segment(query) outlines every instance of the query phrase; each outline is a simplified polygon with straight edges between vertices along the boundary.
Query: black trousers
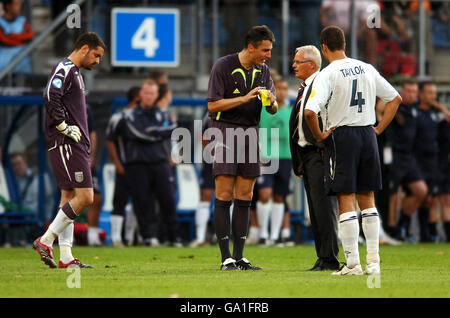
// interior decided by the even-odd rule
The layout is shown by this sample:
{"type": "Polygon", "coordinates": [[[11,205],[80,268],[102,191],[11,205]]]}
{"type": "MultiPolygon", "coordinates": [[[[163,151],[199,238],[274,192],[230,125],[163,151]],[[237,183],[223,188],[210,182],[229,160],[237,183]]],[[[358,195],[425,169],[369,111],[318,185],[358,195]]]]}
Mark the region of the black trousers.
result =
{"type": "Polygon", "coordinates": [[[328,263],[339,264],[338,255],[337,218],[337,213],[333,208],[331,197],[325,195],[324,176],[324,167],[322,155],[317,147],[313,146],[308,146],[303,148],[297,147],[299,155],[304,164],[304,172],[303,176],[310,216],[311,224],[315,242],[316,253],[319,259],[328,263]]]}
{"type": "Polygon", "coordinates": [[[131,189],[127,179],[125,175],[116,174],[115,183],[114,193],[113,198],[113,206],[112,215],[119,215],[124,216],[125,212],[125,208],[131,195],[131,189]]]}
{"type": "Polygon", "coordinates": [[[158,201],[162,218],[167,230],[167,237],[170,242],[175,242],[177,236],[178,226],[176,210],[174,178],[172,170],[168,162],[161,162],[159,163],[135,163],[125,165],[126,176],[129,183],[134,210],[137,220],[141,236],[145,239],[143,240],[158,236],[158,221],[155,211],[155,199],[158,201]]]}

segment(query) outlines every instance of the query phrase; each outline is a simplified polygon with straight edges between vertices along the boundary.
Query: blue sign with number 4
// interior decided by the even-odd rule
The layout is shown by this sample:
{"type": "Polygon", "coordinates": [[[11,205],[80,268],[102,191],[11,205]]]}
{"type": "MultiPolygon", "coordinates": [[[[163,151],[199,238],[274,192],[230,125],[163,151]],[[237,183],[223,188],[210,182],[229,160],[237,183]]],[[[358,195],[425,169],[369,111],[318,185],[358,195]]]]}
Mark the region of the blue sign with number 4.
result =
{"type": "Polygon", "coordinates": [[[111,41],[112,45],[111,52],[112,57],[111,62],[113,66],[154,66],[175,67],[179,65],[179,9],[173,9],[133,8],[115,8],[112,10],[111,41]]]}

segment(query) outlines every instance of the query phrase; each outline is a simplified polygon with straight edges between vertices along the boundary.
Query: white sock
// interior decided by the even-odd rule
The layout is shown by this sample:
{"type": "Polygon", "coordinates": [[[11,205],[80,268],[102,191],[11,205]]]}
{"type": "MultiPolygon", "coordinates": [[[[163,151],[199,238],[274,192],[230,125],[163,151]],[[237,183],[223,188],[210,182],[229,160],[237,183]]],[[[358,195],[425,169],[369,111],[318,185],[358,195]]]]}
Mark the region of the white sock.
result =
{"type": "Polygon", "coordinates": [[[65,228],[71,224],[73,224],[73,220],[68,217],[67,216],[62,210],[61,208],[60,208],[55,218],[47,230],[41,238],[41,243],[50,247],[54,244],[53,243],[57,236],[63,232],[65,228]]]}
{"type": "Polygon", "coordinates": [[[289,227],[287,228],[283,228],[281,231],[281,237],[284,239],[289,239],[291,236],[291,232],[289,227]]]}
{"type": "Polygon", "coordinates": [[[259,232],[259,228],[256,226],[251,226],[249,229],[249,240],[256,242],[258,239],[259,232]]]}
{"type": "Polygon", "coordinates": [[[359,228],[359,224],[357,215],[356,211],[343,213],[339,217],[340,227],[342,244],[345,256],[347,263],[347,267],[352,268],[360,263],[359,252],[358,248],[359,228]]]}
{"type": "Polygon", "coordinates": [[[210,202],[208,201],[201,201],[199,204],[195,214],[196,233],[196,237],[199,242],[204,242],[205,240],[206,233],[208,221],[210,217],[210,202]]]}
{"type": "Polygon", "coordinates": [[[269,222],[270,202],[264,203],[260,202],[262,201],[257,201],[256,205],[256,209],[257,217],[259,228],[259,237],[263,239],[267,239],[269,237],[268,228],[269,222]]]}
{"type": "Polygon", "coordinates": [[[60,260],[64,263],[66,264],[72,261],[74,258],[71,252],[71,248],[73,244],[73,240],[74,224],[72,223],[68,225],[64,231],[58,235],[58,241],[60,249],[60,260]]]}
{"type": "Polygon", "coordinates": [[[131,210],[127,213],[126,217],[125,228],[125,238],[127,241],[128,242],[132,242],[134,239],[135,230],[137,225],[136,216],[135,218],[134,212],[135,211],[131,210]]]}
{"type": "Polygon", "coordinates": [[[378,256],[379,248],[379,239],[380,225],[378,213],[376,208],[370,208],[362,211],[362,228],[366,239],[367,255],[366,257],[367,263],[379,262],[379,254],[378,256]]]}
{"type": "Polygon", "coordinates": [[[99,236],[100,229],[97,227],[88,227],[88,245],[100,245],[101,243],[99,236]]]}
{"type": "Polygon", "coordinates": [[[111,234],[111,240],[114,242],[118,241],[122,241],[121,234],[122,236],[122,229],[124,217],[120,215],[117,215],[113,214],[110,216],[111,234]]]}
{"type": "Polygon", "coordinates": [[[283,221],[284,215],[284,203],[276,203],[274,202],[272,206],[271,221],[271,239],[272,241],[276,241],[279,237],[280,232],[283,221]]]}

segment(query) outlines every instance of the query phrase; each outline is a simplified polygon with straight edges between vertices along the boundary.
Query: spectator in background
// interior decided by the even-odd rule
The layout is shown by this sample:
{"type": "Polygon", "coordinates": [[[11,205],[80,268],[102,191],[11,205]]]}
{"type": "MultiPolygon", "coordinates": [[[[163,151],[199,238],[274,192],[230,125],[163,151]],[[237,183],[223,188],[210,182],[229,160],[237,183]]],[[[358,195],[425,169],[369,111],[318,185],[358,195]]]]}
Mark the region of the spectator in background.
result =
{"type": "MultiPolygon", "coordinates": [[[[386,232],[392,237],[396,239],[402,239],[401,235],[402,229],[408,237],[409,233],[410,218],[421,205],[426,198],[429,191],[433,191],[433,189],[428,189],[425,178],[433,167],[427,168],[425,172],[418,163],[417,152],[429,151],[429,149],[423,150],[422,145],[417,148],[422,139],[426,137],[425,133],[432,133],[423,122],[419,128],[419,117],[418,84],[412,81],[406,81],[402,84],[401,95],[403,100],[398,109],[395,117],[388,129],[389,137],[392,142],[393,158],[393,162],[389,184],[390,195],[389,212],[389,216],[387,221],[386,232]],[[396,222],[396,213],[398,196],[397,191],[400,184],[406,189],[406,195],[399,206],[401,210],[400,215],[400,220],[396,222]]],[[[449,121],[450,119],[449,112],[444,106],[439,104],[435,99],[423,96],[427,99],[426,103],[430,108],[436,110],[449,121]]],[[[433,147],[432,138],[428,136],[429,139],[426,146],[433,147]]],[[[425,113],[426,116],[431,113],[425,113]]]]}
{"type": "MultiPolygon", "coordinates": [[[[158,85],[158,97],[156,101],[156,105],[159,109],[162,116],[162,126],[168,126],[170,122],[176,122],[177,120],[176,116],[170,113],[169,108],[172,102],[172,92],[169,87],[169,80],[168,75],[164,72],[158,69],[152,69],[149,73],[149,79],[154,80],[158,85]]],[[[176,176],[176,165],[179,159],[175,157],[174,158],[176,151],[171,151],[178,143],[169,139],[164,142],[164,148],[168,158],[170,166],[171,166],[173,175],[176,176]]],[[[160,217],[159,234],[159,238],[161,242],[166,241],[165,236],[167,232],[164,221],[162,222],[164,218],[160,217]]],[[[157,214],[161,215],[161,211],[158,205],[156,208],[158,212],[157,214]]],[[[176,185],[177,184],[173,183],[174,187],[173,191],[176,192],[176,185]]]]}
{"type": "Polygon", "coordinates": [[[169,80],[168,75],[164,72],[157,69],[153,69],[149,71],[148,78],[153,80],[158,83],[158,96],[156,104],[161,110],[165,110],[171,105],[172,101],[172,92],[169,87],[169,80]]]}
{"type": "Polygon", "coordinates": [[[437,197],[440,192],[439,187],[439,175],[442,173],[439,169],[438,123],[439,114],[433,107],[437,99],[437,86],[432,82],[424,82],[419,85],[419,97],[420,101],[418,109],[417,128],[417,133],[415,145],[415,152],[416,158],[429,190],[426,198],[419,209],[420,233],[420,241],[423,242],[437,241],[437,227],[436,229],[437,215],[430,214],[430,207],[437,203],[437,197]]]}
{"type": "MultiPolygon", "coordinates": [[[[15,153],[11,155],[11,162],[15,175],[23,206],[33,212],[38,213],[39,193],[39,179],[37,174],[30,168],[24,155],[19,153],[15,153]]],[[[46,219],[50,219],[52,217],[53,201],[53,192],[51,182],[48,175],[44,174],[45,210],[45,215],[46,219]]]]}
{"type": "MultiPolygon", "coordinates": [[[[393,160],[392,155],[392,143],[389,137],[389,126],[386,131],[377,136],[378,149],[380,158],[382,177],[382,189],[376,192],[375,193],[375,203],[379,212],[380,218],[380,244],[397,245],[401,245],[401,242],[391,237],[385,232],[384,228],[389,217],[389,199],[390,195],[389,186],[389,177],[391,174],[393,160]]],[[[385,104],[381,99],[377,98],[376,107],[376,125],[380,122],[384,114],[385,108],[385,104]]]]}
{"type": "MultiPolygon", "coordinates": [[[[439,152],[439,169],[440,173],[439,188],[439,195],[438,197],[441,209],[441,219],[443,223],[447,242],[450,242],[450,123],[445,120],[441,120],[439,124],[438,138],[439,152]]],[[[429,212],[437,219],[437,202],[436,201],[429,212]]]]}
{"type": "MultiPolygon", "coordinates": [[[[203,159],[200,175],[200,200],[195,214],[196,234],[196,239],[189,245],[192,247],[197,247],[206,245],[206,237],[207,227],[211,212],[211,201],[213,197],[214,189],[214,179],[212,173],[212,158],[202,158],[203,159]]],[[[202,142],[202,146],[205,147],[208,145],[209,141],[203,138],[203,132],[210,127],[211,121],[207,110],[202,122],[202,134],[200,137],[202,142]]]]}
{"type": "Polygon", "coordinates": [[[117,127],[113,135],[108,138],[113,141],[117,141],[119,136],[123,136],[124,151],[125,157],[124,162],[125,172],[128,180],[133,180],[130,183],[133,206],[138,222],[139,230],[144,240],[144,244],[148,246],[155,246],[160,245],[157,236],[157,219],[155,214],[153,197],[157,199],[162,212],[162,216],[167,227],[169,244],[173,246],[179,246],[176,209],[174,187],[174,179],[164,144],[169,139],[177,123],[170,123],[164,127],[161,112],[156,105],[158,94],[158,85],[154,80],[148,79],[143,84],[140,91],[140,102],[134,107],[117,123],[117,127]]]}
{"type": "MultiPolygon", "coordinates": [[[[124,145],[122,136],[118,136],[116,141],[113,137],[118,123],[140,100],[140,87],[131,87],[128,91],[127,95],[128,103],[126,109],[115,113],[109,121],[106,133],[106,145],[110,156],[115,166],[115,183],[113,199],[113,210],[110,217],[111,227],[111,238],[114,247],[122,247],[122,229],[125,212],[125,208],[131,196],[131,188],[126,177],[124,166],[124,145]]],[[[130,238],[127,243],[132,245],[132,241],[130,238]]]]}
{"type": "Polygon", "coordinates": [[[414,76],[417,70],[417,64],[415,56],[413,53],[413,36],[414,32],[412,23],[409,16],[411,13],[406,2],[395,2],[385,1],[380,3],[381,11],[380,19],[381,18],[380,28],[376,29],[378,34],[377,55],[380,57],[379,66],[381,73],[385,76],[391,76],[399,73],[403,75],[414,76]]]}
{"type": "MultiPolygon", "coordinates": [[[[38,206],[39,208],[39,178],[28,165],[25,155],[20,153],[15,153],[10,156],[12,167],[16,177],[16,180],[23,208],[35,214],[39,215],[38,206]]],[[[54,198],[52,186],[49,178],[46,173],[44,176],[44,215],[47,220],[51,218],[54,198]]],[[[24,246],[26,238],[21,235],[25,233],[25,225],[9,224],[9,244],[24,246]]]]}
{"type": "MultiPolygon", "coordinates": [[[[34,33],[29,23],[24,16],[20,16],[22,5],[21,0],[2,0],[4,12],[0,19],[0,70],[7,66],[22,50],[25,44],[31,40],[34,36],[34,33]]],[[[27,56],[14,68],[13,73],[32,73],[31,61],[30,57],[27,56]]]]}
{"type": "Polygon", "coordinates": [[[435,48],[450,48],[450,4],[447,2],[442,2],[435,12],[431,22],[433,44],[435,48]]]}
{"type": "Polygon", "coordinates": [[[392,142],[393,158],[393,162],[389,185],[390,194],[389,215],[385,229],[388,235],[395,239],[402,239],[402,230],[405,229],[407,237],[410,223],[410,218],[422,203],[426,197],[428,192],[428,188],[424,180],[414,153],[414,147],[417,130],[418,104],[418,84],[411,81],[405,81],[400,92],[402,98],[402,102],[399,106],[395,116],[389,127],[389,136],[392,142]],[[402,199],[401,204],[397,204],[398,196],[397,190],[401,184],[406,190],[406,196],[402,199]],[[401,206],[400,218],[397,224],[397,205],[401,206]]]}
{"type": "MultiPolygon", "coordinates": [[[[363,56],[363,60],[373,65],[376,65],[376,55],[377,35],[376,28],[368,28],[367,21],[368,15],[367,8],[372,5],[378,5],[375,0],[359,0],[354,2],[355,4],[356,19],[355,23],[357,23],[356,28],[358,42],[362,43],[363,54],[358,54],[363,56]]],[[[331,25],[335,25],[341,27],[345,33],[345,37],[350,39],[351,31],[351,6],[352,0],[323,0],[320,10],[320,23],[323,29],[324,28],[331,25]]],[[[349,40],[348,45],[348,50],[350,50],[351,44],[349,40]]]]}

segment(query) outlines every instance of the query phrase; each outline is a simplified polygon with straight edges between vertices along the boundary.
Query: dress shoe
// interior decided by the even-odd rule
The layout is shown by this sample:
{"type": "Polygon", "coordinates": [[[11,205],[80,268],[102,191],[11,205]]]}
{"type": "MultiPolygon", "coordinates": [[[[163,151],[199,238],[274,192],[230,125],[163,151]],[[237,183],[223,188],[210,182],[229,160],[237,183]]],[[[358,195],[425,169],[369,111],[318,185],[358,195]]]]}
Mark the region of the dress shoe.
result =
{"type": "Polygon", "coordinates": [[[338,270],[339,268],[339,263],[334,263],[325,261],[321,259],[318,259],[312,268],[311,268],[307,271],[319,271],[334,270],[338,270]]]}
{"type": "Polygon", "coordinates": [[[338,270],[340,266],[339,267],[339,263],[334,263],[323,261],[322,261],[321,265],[321,269],[322,271],[327,270],[338,270]]]}
{"type": "Polygon", "coordinates": [[[320,259],[318,259],[315,264],[314,264],[312,268],[308,269],[308,271],[319,271],[321,270],[322,260],[320,259]]]}

